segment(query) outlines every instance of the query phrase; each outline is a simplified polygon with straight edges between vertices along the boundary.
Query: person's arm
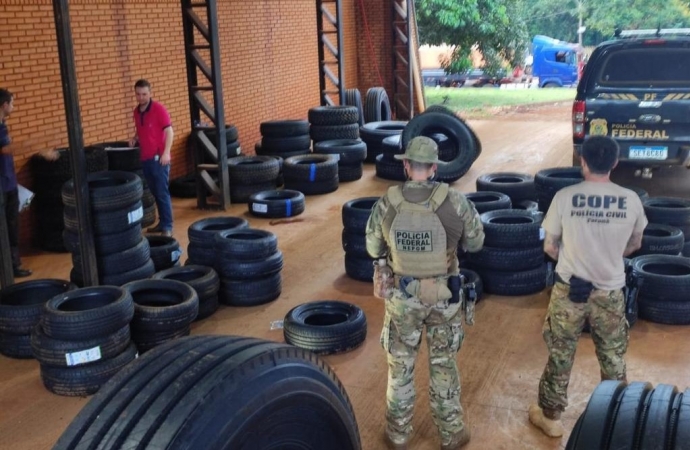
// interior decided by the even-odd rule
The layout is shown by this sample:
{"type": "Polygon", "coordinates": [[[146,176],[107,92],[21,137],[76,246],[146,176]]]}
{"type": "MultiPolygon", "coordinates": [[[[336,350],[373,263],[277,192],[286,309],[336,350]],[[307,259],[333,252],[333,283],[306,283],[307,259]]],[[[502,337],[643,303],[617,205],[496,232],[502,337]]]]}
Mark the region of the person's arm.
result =
{"type": "Polygon", "coordinates": [[[173,131],[172,126],[167,126],[164,131],[165,135],[165,148],[160,160],[161,165],[169,165],[171,161],[171,151],[173,140],[174,135],[173,131]]]}
{"type": "Polygon", "coordinates": [[[466,199],[466,197],[457,191],[451,189],[449,192],[451,202],[463,225],[463,231],[460,243],[463,249],[468,252],[473,253],[479,252],[483,247],[484,240],[485,236],[479,215],[473,204],[466,199]]]}
{"type": "Polygon", "coordinates": [[[641,248],[642,239],[643,235],[643,231],[634,231],[629,239],[623,254],[624,258],[628,256],[636,251],[641,248]]]}
{"type": "Polygon", "coordinates": [[[9,136],[8,130],[6,125],[4,122],[0,122],[0,152],[4,155],[12,155],[14,152],[14,150],[11,138],[9,136]]]}
{"type": "Polygon", "coordinates": [[[382,225],[383,220],[387,212],[389,206],[386,197],[383,197],[378,200],[372,209],[372,212],[367,222],[365,231],[366,237],[366,248],[369,255],[373,258],[379,258],[387,256],[388,252],[388,246],[383,236],[382,225]]]}
{"type": "Polygon", "coordinates": [[[128,143],[130,147],[135,147],[138,140],[138,136],[135,127],[135,130],[134,135],[130,138],[128,143]]]}
{"type": "Polygon", "coordinates": [[[550,256],[554,260],[558,260],[559,251],[561,239],[561,236],[553,235],[546,231],[544,242],[544,252],[550,256]]]}

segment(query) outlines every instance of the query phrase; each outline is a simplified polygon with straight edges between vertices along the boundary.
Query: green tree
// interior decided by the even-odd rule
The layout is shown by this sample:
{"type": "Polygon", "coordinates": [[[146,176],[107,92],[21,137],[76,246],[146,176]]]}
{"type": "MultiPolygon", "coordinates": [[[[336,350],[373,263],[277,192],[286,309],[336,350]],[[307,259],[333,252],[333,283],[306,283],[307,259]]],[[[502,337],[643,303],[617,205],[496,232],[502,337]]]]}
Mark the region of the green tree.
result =
{"type": "Polygon", "coordinates": [[[486,63],[485,70],[492,75],[505,63],[518,64],[522,62],[528,39],[526,26],[524,21],[522,0],[415,0],[417,19],[421,43],[433,45],[446,44],[456,46],[451,59],[441,63],[448,72],[458,72],[470,67],[470,55],[473,48],[481,52],[486,63]]]}

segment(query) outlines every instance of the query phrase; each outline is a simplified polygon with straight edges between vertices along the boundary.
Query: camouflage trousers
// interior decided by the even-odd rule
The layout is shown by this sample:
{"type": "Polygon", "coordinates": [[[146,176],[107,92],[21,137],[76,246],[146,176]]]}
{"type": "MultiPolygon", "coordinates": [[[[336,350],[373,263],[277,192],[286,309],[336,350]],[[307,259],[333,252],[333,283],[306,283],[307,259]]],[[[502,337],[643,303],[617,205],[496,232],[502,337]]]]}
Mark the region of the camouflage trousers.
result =
{"type": "Polygon", "coordinates": [[[589,297],[587,303],[574,303],[568,298],[569,286],[558,281],[553,288],[547,315],[543,328],[543,336],[549,352],[549,359],[539,384],[539,406],[549,410],[557,417],[567,407],[567,390],[577,345],[586,319],[589,319],[590,331],[595,347],[596,354],[600,365],[602,379],[623,380],[626,376],[626,366],[624,358],[628,344],[628,325],[625,315],[625,305],[622,290],[611,291],[594,289],[589,297]]]}
{"type": "Polygon", "coordinates": [[[460,307],[463,303],[448,304],[449,296],[439,300],[434,304],[423,304],[417,296],[409,296],[396,288],[385,302],[386,310],[380,343],[387,352],[388,365],[387,412],[387,431],[394,440],[404,440],[412,434],[412,422],[415,399],[414,372],[415,362],[420,345],[422,333],[425,327],[429,358],[430,381],[429,394],[432,417],[439,431],[443,442],[448,442],[453,434],[463,430],[463,412],[460,402],[460,376],[457,365],[456,358],[464,337],[461,319],[460,307]]]}

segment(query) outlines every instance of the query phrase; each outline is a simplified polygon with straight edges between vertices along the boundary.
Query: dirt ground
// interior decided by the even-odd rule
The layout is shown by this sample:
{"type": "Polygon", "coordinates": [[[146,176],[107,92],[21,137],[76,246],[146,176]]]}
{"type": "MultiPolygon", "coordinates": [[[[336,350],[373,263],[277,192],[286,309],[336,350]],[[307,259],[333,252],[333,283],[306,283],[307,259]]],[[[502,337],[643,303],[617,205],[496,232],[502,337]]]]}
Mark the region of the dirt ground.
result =
{"type": "MultiPolygon", "coordinates": [[[[215,315],[194,325],[192,334],[237,334],[283,342],[282,331],[269,329],[272,321],[281,320],[292,307],[304,302],[335,298],[361,306],[367,316],[368,332],[364,345],[348,353],[325,357],[345,387],[351,399],[365,450],[384,449],[383,434],[387,366],[379,341],[383,314],[382,303],[371,295],[372,284],[354,281],[345,275],[341,239],[341,206],[353,198],[383,194],[391,182],[376,178],[373,165],[366,165],[363,180],[342,184],[334,194],[308,197],[306,211],[294,222],[263,220],[248,216],[246,205],[232,205],[224,214],[196,210],[195,200],[174,200],[175,236],[185,250],[187,245],[186,227],[200,218],[221,215],[244,216],[255,227],[274,232],[285,258],[282,296],[272,303],[250,308],[222,307],[215,315]]],[[[527,297],[505,297],[489,295],[477,306],[476,326],[466,328],[465,340],[458,357],[462,378],[462,400],[472,437],[468,450],[564,449],[569,432],[561,439],[547,438],[528,424],[527,409],[536,399],[538,382],[548,355],[540,333],[549,296],[547,291],[527,297]]],[[[513,171],[533,174],[543,168],[571,165],[572,157],[570,104],[553,104],[500,109],[489,119],[468,121],[483,142],[483,152],[471,169],[454,187],[464,192],[475,192],[475,178],[486,172],[513,171]]],[[[0,450],[48,450],[89,399],[60,397],[47,392],[41,382],[36,360],[13,360],[0,356],[0,450]]],[[[683,390],[690,379],[690,327],[670,327],[639,321],[632,330],[628,356],[628,379],[678,385],[683,390]]],[[[591,340],[585,334],[580,342],[569,391],[570,405],[563,417],[567,431],[571,429],[599,381],[599,370],[591,340]]],[[[423,343],[416,369],[417,402],[414,422],[415,432],[411,447],[416,450],[438,449],[439,439],[428,408],[428,354],[423,343]]],[[[35,254],[25,256],[24,264],[34,270],[34,278],[67,278],[71,266],[69,254],[35,254]]],[[[687,171],[683,169],[651,180],[629,180],[657,192],[686,193],[687,171]]]]}

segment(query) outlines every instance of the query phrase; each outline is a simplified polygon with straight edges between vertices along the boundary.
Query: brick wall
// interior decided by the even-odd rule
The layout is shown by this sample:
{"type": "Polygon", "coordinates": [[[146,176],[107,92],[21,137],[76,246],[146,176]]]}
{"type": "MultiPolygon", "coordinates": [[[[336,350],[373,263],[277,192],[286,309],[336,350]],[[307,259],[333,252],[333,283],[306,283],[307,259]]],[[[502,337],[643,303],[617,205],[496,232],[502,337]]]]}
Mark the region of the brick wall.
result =
{"type": "MultiPolygon", "coordinates": [[[[180,0],[69,0],[77,77],[85,144],[126,139],[133,133],[131,111],[134,106],[133,84],[140,77],[152,81],[154,98],[164,103],[171,113],[175,132],[172,177],[184,175],[191,166],[185,147],[190,125],[180,0]]],[[[319,103],[318,62],[315,0],[223,0],[218,2],[219,27],[226,122],[238,126],[243,152],[253,154],[253,145],[260,138],[259,122],[273,119],[306,118],[307,110],[319,103]]],[[[32,155],[42,149],[64,147],[68,145],[52,4],[51,0],[0,0],[0,85],[15,93],[15,111],[7,124],[16,147],[15,162],[20,183],[30,187],[33,183],[27,162],[32,155]]],[[[387,88],[391,87],[390,30],[390,0],[343,0],[343,15],[346,88],[359,87],[363,95],[369,87],[380,85],[375,60],[387,88]],[[365,30],[360,2],[364,3],[369,33],[365,30]]],[[[28,241],[30,228],[22,227],[22,245],[28,241]]]]}

